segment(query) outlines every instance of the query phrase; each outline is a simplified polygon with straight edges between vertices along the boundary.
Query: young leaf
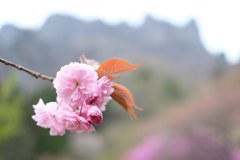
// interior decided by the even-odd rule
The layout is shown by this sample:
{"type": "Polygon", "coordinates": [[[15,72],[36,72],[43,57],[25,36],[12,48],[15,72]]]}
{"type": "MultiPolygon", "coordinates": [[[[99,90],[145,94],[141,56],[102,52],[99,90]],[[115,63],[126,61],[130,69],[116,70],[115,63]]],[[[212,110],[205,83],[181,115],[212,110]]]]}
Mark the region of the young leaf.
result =
{"type": "Polygon", "coordinates": [[[137,117],[133,109],[133,107],[134,107],[139,110],[143,110],[135,104],[134,99],[131,92],[124,86],[116,83],[114,83],[114,91],[112,95],[111,95],[113,99],[121,105],[126,111],[130,113],[130,114],[133,118],[137,119],[137,117]]]}
{"type": "Polygon", "coordinates": [[[118,77],[113,76],[110,74],[102,70],[99,69],[95,71],[98,73],[98,77],[99,79],[104,76],[108,77],[110,80],[114,80],[118,78],[118,77]]]}
{"type": "Polygon", "coordinates": [[[134,70],[140,66],[138,65],[136,65],[132,64],[125,60],[119,59],[110,59],[104,62],[100,65],[99,70],[100,70],[104,71],[110,74],[114,74],[118,73],[127,72],[134,70]]]}

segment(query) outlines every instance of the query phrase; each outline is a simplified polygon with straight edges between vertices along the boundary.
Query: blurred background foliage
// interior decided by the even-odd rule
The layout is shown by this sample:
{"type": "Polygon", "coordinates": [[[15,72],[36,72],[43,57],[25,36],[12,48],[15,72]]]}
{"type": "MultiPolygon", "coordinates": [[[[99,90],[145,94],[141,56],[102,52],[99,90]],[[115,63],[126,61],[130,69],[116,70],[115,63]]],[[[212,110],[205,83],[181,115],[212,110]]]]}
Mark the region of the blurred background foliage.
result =
{"type": "Polygon", "coordinates": [[[39,97],[46,101],[53,101],[56,95],[55,91],[51,88],[47,87],[38,89],[34,94],[23,93],[18,84],[18,81],[15,76],[10,75],[5,81],[1,82],[0,93],[0,111],[1,117],[0,121],[1,125],[0,130],[0,151],[1,159],[36,159],[35,155],[42,154],[40,153],[50,152],[55,154],[59,153],[65,149],[66,145],[65,146],[67,136],[63,137],[53,137],[49,136],[49,132],[36,127],[34,123],[31,118],[33,114],[32,108],[27,106],[32,106],[32,104],[38,101],[39,97]]]}
{"type": "Polygon", "coordinates": [[[17,87],[16,81],[14,77],[10,77],[1,83],[0,97],[1,97],[0,101],[1,105],[0,112],[1,116],[0,124],[1,122],[0,139],[1,145],[12,137],[20,135],[23,130],[21,130],[21,126],[23,125],[23,118],[22,120],[23,111],[22,109],[24,101],[24,98],[17,87]]]}

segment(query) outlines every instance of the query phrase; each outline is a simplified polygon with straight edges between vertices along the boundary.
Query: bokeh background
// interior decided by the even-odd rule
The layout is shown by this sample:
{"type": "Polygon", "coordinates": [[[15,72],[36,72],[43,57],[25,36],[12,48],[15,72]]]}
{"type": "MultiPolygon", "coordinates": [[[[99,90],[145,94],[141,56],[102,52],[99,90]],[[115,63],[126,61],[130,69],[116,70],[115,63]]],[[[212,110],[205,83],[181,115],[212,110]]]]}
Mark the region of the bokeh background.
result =
{"type": "Polygon", "coordinates": [[[61,137],[50,137],[48,129],[37,127],[31,117],[33,113],[32,105],[37,103],[39,98],[43,98],[44,102],[55,101],[56,93],[51,83],[47,81],[37,80],[27,74],[1,64],[0,65],[0,160],[73,160],[77,159],[88,160],[231,160],[240,160],[240,92],[239,39],[240,35],[237,5],[237,1],[193,1],[185,0],[181,1],[173,0],[166,2],[160,0],[138,1],[100,1],[92,0],[88,2],[80,1],[29,1],[25,0],[17,2],[11,0],[7,2],[1,2],[0,11],[0,57],[53,77],[62,65],[79,60],[79,56],[84,53],[88,58],[95,59],[101,62],[110,58],[122,58],[132,62],[143,64],[139,69],[130,73],[122,74],[118,82],[128,87],[133,93],[137,104],[145,110],[137,112],[139,120],[132,120],[126,112],[115,102],[110,102],[104,115],[104,121],[102,125],[97,127],[97,131],[92,134],[73,134],[69,133],[61,137]]]}

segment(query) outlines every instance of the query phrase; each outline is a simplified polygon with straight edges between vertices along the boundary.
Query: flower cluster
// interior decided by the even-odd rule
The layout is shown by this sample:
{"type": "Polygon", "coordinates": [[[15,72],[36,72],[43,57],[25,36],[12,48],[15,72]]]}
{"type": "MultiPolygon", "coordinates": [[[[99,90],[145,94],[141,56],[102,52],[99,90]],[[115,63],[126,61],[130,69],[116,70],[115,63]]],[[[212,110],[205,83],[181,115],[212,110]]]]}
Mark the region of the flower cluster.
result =
{"type": "Polygon", "coordinates": [[[102,123],[103,119],[102,111],[104,111],[106,105],[109,101],[114,90],[112,80],[104,76],[100,78],[97,73],[92,66],[86,64],[80,63],[75,62],[68,65],[63,66],[57,74],[53,82],[55,88],[57,93],[57,98],[56,102],[50,102],[46,104],[40,99],[38,103],[33,106],[35,110],[35,114],[32,118],[36,121],[38,126],[46,128],[50,128],[50,135],[54,136],[57,135],[64,135],[66,131],[81,133],[84,132],[88,133],[95,130],[93,124],[98,125],[102,123]]]}

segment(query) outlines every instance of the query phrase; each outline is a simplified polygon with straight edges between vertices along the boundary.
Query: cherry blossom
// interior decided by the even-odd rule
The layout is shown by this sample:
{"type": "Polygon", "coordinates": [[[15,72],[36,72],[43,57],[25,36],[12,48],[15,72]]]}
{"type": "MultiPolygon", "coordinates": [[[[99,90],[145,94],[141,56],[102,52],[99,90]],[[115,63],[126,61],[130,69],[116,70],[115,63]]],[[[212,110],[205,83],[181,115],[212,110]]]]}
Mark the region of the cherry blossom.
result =
{"type": "Polygon", "coordinates": [[[53,82],[55,89],[56,87],[57,96],[61,99],[68,103],[69,105],[74,106],[78,106],[83,104],[87,96],[90,95],[96,90],[97,86],[97,82],[98,76],[96,72],[90,65],[78,63],[74,62],[76,63],[71,63],[68,65],[63,66],[57,73],[56,77],[53,82]]]}
{"type": "Polygon", "coordinates": [[[35,110],[35,114],[32,118],[36,121],[38,126],[50,129],[50,135],[54,136],[59,135],[64,135],[66,131],[78,133],[90,133],[96,130],[93,125],[100,125],[103,120],[103,116],[102,111],[105,111],[105,106],[109,101],[113,92],[113,81],[104,76],[98,79],[98,75],[96,71],[89,65],[75,62],[68,65],[63,66],[57,73],[56,77],[53,82],[55,88],[57,93],[56,102],[50,102],[45,105],[41,99],[39,101],[36,105],[33,106],[35,110]]]}
{"type": "Polygon", "coordinates": [[[58,114],[57,115],[58,105],[56,102],[52,102],[48,103],[45,105],[42,100],[41,98],[38,103],[35,105],[33,105],[33,106],[35,110],[35,115],[31,117],[37,122],[38,127],[39,126],[45,128],[50,128],[50,135],[54,136],[57,135],[62,135],[65,133],[65,129],[64,126],[63,126],[58,114]]]}
{"type": "Polygon", "coordinates": [[[99,125],[101,124],[103,120],[103,116],[101,110],[96,106],[92,106],[88,109],[87,118],[88,116],[88,121],[94,124],[99,125]]]}

